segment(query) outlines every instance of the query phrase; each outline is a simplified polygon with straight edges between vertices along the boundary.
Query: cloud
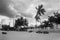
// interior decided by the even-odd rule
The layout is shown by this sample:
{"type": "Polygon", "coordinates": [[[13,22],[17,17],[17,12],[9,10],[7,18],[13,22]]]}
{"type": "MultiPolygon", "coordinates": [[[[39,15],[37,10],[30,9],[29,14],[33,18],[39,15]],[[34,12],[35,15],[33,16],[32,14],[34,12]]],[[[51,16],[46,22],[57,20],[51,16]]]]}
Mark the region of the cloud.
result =
{"type": "Polygon", "coordinates": [[[60,0],[44,0],[42,1],[46,3],[45,8],[47,9],[51,9],[55,10],[60,9],[60,0]]]}
{"type": "Polygon", "coordinates": [[[13,0],[13,3],[11,3],[15,6],[14,7],[18,12],[18,14],[22,14],[20,15],[27,17],[31,17],[31,15],[28,15],[31,13],[27,13],[25,12],[29,6],[32,2],[32,0],[13,0]]]}
{"type": "Polygon", "coordinates": [[[52,15],[53,10],[57,10],[60,9],[60,0],[11,0],[13,1],[9,0],[0,0],[0,15],[2,15],[6,16],[11,17],[11,18],[16,16],[17,15],[18,15],[27,17],[32,18],[31,20],[30,18],[31,21],[33,19],[34,21],[35,19],[34,20],[33,17],[35,16],[36,12],[35,6],[36,7],[38,5],[43,4],[45,9],[46,9],[46,11],[45,15],[41,17],[42,19],[47,18],[48,14],[49,15],[52,15]],[[50,13],[51,13],[51,14],[50,14],[50,13]]]}
{"type": "MultiPolygon", "coordinates": [[[[58,0],[31,0],[33,1],[29,0],[28,1],[26,0],[17,0],[19,1],[16,0],[14,4],[14,7],[17,11],[18,9],[19,14],[24,15],[22,16],[33,18],[34,16],[36,13],[35,7],[38,5],[43,4],[46,11],[45,16],[44,14],[41,18],[43,21],[44,17],[45,19],[48,18],[48,15],[53,15],[51,14],[55,11],[52,10],[58,10],[60,7],[60,1],[58,0]],[[58,3],[58,1],[59,1],[59,2],[58,3]]],[[[32,20],[31,18],[30,20],[32,20]]],[[[33,19],[33,20],[34,20],[35,19],[33,19]]]]}
{"type": "Polygon", "coordinates": [[[25,12],[33,18],[34,17],[36,13],[36,8],[35,10],[36,5],[34,4],[30,4],[30,5],[26,11],[25,12]]]}
{"type": "Polygon", "coordinates": [[[0,0],[0,15],[2,15],[10,17],[14,17],[14,15],[12,15],[16,13],[9,8],[10,1],[8,0],[0,0]]]}
{"type": "Polygon", "coordinates": [[[45,6],[45,3],[43,2],[40,1],[42,0],[38,1],[40,0],[13,0],[13,3],[11,4],[13,4],[15,9],[17,10],[19,14],[24,15],[22,16],[33,18],[36,13],[35,7],[39,4],[44,4],[45,6]]]}
{"type": "Polygon", "coordinates": [[[60,1],[58,0],[11,0],[13,1],[9,0],[0,0],[0,13],[1,15],[5,15],[9,17],[15,17],[16,14],[20,14],[27,17],[34,17],[32,16],[36,14],[35,8],[34,7],[40,4],[43,4],[45,9],[49,11],[52,10],[56,10],[60,8],[60,1]],[[10,8],[9,6],[10,4],[10,8]]]}

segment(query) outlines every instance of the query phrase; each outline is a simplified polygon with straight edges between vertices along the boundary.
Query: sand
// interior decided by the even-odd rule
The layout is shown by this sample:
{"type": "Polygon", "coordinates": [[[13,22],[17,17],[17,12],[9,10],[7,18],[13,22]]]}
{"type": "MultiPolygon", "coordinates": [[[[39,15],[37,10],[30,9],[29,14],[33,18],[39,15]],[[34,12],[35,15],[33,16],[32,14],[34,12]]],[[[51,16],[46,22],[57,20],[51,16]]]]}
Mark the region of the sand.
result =
{"type": "Polygon", "coordinates": [[[11,31],[7,31],[6,30],[7,34],[2,34],[1,32],[3,31],[0,31],[0,40],[60,40],[60,33],[54,33],[44,34],[40,34],[33,32],[31,33],[27,32],[23,32],[11,31]]]}

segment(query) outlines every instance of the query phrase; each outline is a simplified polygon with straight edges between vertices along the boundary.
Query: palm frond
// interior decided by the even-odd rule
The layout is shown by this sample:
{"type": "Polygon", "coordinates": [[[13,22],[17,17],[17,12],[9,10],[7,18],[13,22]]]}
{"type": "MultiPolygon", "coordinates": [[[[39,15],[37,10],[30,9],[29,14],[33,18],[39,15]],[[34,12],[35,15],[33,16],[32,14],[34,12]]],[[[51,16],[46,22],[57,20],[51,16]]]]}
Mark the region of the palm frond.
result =
{"type": "Polygon", "coordinates": [[[37,22],[40,18],[37,14],[35,17],[35,18],[37,22]]]}
{"type": "Polygon", "coordinates": [[[43,14],[43,16],[45,11],[46,13],[45,9],[41,9],[41,14],[43,14]]]}
{"type": "Polygon", "coordinates": [[[44,6],[42,4],[38,6],[38,9],[40,9],[44,6]]]}

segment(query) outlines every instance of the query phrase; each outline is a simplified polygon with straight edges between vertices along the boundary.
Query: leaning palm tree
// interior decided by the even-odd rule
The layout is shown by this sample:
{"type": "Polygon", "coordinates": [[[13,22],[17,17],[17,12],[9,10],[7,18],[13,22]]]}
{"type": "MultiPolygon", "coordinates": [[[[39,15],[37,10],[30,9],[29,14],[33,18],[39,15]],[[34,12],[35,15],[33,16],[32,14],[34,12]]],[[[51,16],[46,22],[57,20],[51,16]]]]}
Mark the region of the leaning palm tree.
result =
{"type": "Polygon", "coordinates": [[[39,7],[37,8],[36,6],[37,13],[35,17],[36,21],[40,22],[39,21],[39,19],[41,24],[41,22],[40,15],[41,17],[43,13],[44,16],[45,9],[44,9],[42,4],[37,6],[39,7]]]}

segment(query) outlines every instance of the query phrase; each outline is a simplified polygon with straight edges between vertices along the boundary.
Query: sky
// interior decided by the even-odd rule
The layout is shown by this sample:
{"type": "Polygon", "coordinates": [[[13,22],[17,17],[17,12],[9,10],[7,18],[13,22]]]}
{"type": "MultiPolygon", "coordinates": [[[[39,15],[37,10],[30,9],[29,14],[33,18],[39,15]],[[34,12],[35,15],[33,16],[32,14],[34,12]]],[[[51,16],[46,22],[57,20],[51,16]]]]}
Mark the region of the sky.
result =
{"type": "Polygon", "coordinates": [[[37,10],[34,8],[37,7],[39,5],[43,4],[43,5],[45,9],[46,10],[45,15],[41,16],[41,19],[44,20],[48,18],[48,15],[54,15],[52,13],[57,10],[60,11],[60,0],[0,0],[0,15],[6,16],[10,18],[13,18],[17,16],[15,15],[18,15],[23,16],[28,18],[29,22],[29,23],[33,23],[33,24],[37,22],[35,21],[34,17],[36,14],[37,10]]]}

